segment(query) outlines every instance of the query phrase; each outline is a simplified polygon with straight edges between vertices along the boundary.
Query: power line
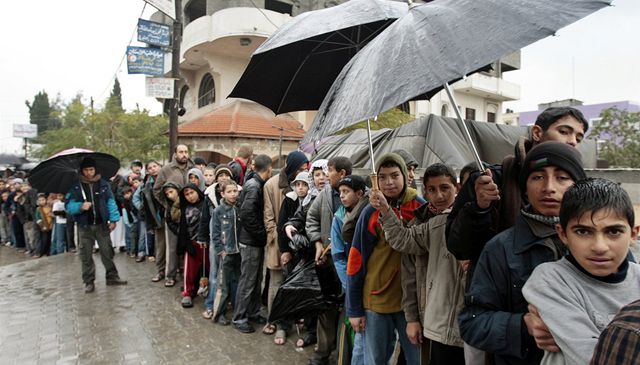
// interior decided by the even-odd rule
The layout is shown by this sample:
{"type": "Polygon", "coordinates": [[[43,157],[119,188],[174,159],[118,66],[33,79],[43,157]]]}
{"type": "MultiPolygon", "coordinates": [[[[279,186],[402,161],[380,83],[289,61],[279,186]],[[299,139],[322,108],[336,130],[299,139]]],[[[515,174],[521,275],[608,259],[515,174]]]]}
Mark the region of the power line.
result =
{"type": "MultiPolygon", "coordinates": [[[[118,71],[120,70],[124,61],[126,57],[126,50],[122,56],[118,65],[112,77],[103,91],[99,95],[95,100],[100,100],[104,95],[111,87],[112,82],[116,79],[118,71]]],[[[129,41],[126,47],[130,46],[133,41],[137,31],[137,22],[133,31],[129,41]]],[[[147,2],[143,0],[143,7],[139,17],[137,18],[142,18],[143,15],[146,8],[147,2]]]]}
{"type": "Polygon", "coordinates": [[[258,9],[260,12],[265,18],[268,21],[277,29],[280,27],[274,23],[267,15],[263,10],[262,8],[258,7],[254,0],[250,0],[250,1],[256,9],[258,9]]]}

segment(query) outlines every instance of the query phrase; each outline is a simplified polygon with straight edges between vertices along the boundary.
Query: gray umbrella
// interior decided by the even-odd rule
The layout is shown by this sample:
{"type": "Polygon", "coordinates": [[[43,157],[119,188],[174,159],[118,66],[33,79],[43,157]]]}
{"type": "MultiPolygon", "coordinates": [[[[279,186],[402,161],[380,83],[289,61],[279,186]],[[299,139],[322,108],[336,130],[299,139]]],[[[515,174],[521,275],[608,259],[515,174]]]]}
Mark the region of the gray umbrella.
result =
{"type": "MultiPolygon", "coordinates": [[[[305,137],[305,141],[320,138],[365,119],[375,117],[380,113],[415,97],[444,85],[453,104],[456,105],[448,87],[448,83],[538,40],[554,34],[557,30],[582,18],[601,8],[610,5],[610,1],[582,0],[436,0],[426,5],[416,6],[390,26],[364,48],[347,64],[330,89],[305,137]]],[[[475,153],[476,160],[481,168],[481,162],[469,135],[468,141],[475,153]]],[[[457,107],[453,107],[458,117],[462,121],[457,107]]]]}

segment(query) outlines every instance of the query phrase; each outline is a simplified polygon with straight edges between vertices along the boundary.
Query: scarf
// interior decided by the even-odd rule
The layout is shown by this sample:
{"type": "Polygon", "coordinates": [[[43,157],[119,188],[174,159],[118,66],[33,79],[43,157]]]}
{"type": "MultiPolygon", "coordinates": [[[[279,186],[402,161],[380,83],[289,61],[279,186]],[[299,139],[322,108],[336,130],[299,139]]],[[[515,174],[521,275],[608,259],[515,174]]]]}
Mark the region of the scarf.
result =
{"type": "Polygon", "coordinates": [[[80,174],[80,182],[84,184],[92,184],[97,182],[101,179],[101,175],[100,174],[96,174],[93,178],[90,179],[85,177],[84,175],[80,174]]]}
{"type": "Polygon", "coordinates": [[[532,211],[531,205],[527,205],[524,209],[521,210],[521,214],[524,216],[539,222],[550,227],[555,228],[555,225],[559,223],[559,216],[546,216],[534,213],[532,211]]]}
{"type": "Polygon", "coordinates": [[[170,215],[173,222],[179,223],[181,219],[180,200],[176,198],[176,201],[171,205],[170,210],[170,215]]]}

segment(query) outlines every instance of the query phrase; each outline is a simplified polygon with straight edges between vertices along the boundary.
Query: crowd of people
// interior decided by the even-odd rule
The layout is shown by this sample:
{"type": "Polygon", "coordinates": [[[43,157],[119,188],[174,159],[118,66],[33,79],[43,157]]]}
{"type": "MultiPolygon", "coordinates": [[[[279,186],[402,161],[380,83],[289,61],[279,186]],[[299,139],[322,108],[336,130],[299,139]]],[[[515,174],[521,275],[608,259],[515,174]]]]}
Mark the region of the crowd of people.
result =
{"type": "Polygon", "coordinates": [[[309,364],[329,364],[332,357],[340,364],[466,364],[633,364],[639,357],[638,341],[640,270],[630,249],[635,247],[639,229],[629,195],[615,182],[587,177],[577,148],[589,127],[581,112],[569,106],[542,111],[529,136],[519,139],[513,155],[481,171],[471,163],[457,173],[444,162],[427,166],[421,180],[422,192],[416,188],[416,159],[404,149],[385,154],[376,160],[378,189],[372,189],[369,177],[354,175],[351,161],[345,155],[311,162],[302,151],[288,153],[284,166],[274,176],[272,159],[243,145],[229,164],[216,165],[197,158],[191,161],[187,145],[178,145],[169,164],[132,162],[129,174],[106,180],[100,176],[94,160],[87,156],[80,165],[80,181],[66,194],[38,194],[20,177],[0,182],[3,203],[0,224],[1,241],[37,258],[79,249],[86,294],[95,291],[95,269],[91,253],[99,251],[106,270],[106,285],[123,285],[112,258],[119,246],[137,262],[154,261],[156,269],[151,281],[169,287],[180,286],[181,306],[188,309],[201,301],[203,318],[248,334],[258,329],[282,346],[298,326],[297,347],[315,345],[309,364]],[[270,320],[278,300],[278,292],[311,261],[315,265],[321,289],[336,284],[344,295],[328,297],[322,310],[297,318],[294,314],[270,320]]]}

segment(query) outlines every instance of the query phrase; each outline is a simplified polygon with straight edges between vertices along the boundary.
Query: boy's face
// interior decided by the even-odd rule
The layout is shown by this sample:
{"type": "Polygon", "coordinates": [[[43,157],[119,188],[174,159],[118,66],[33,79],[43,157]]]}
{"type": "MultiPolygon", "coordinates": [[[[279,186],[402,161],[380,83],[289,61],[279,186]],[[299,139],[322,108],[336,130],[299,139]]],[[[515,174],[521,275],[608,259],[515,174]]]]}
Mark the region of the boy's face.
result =
{"type": "Polygon", "coordinates": [[[424,187],[425,198],[430,202],[440,211],[442,211],[450,207],[454,202],[457,191],[456,185],[452,181],[451,177],[444,175],[439,176],[433,176],[428,178],[424,187]]]}
{"type": "Polygon", "coordinates": [[[322,169],[317,169],[319,170],[314,170],[313,175],[314,186],[321,190],[324,188],[324,185],[327,177],[322,169]]]}
{"type": "Polygon", "coordinates": [[[132,195],[132,193],[128,191],[129,192],[125,192],[123,195],[124,199],[126,200],[130,200],[132,195]]]}
{"type": "Polygon", "coordinates": [[[343,169],[340,172],[336,171],[335,166],[329,166],[328,169],[328,179],[330,184],[332,188],[337,188],[337,185],[341,178],[342,178],[346,175],[343,169]]]}
{"type": "Polygon", "coordinates": [[[199,178],[195,175],[191,174],[190,176],[189,174],[189,182],[197,186],[199,186],[199,178]]]}
{"type": "Polygon", "coordinates": [[[397,166],[392,166],[390,167],[381,167],[378,172],[378,179],[379,187],[382,192],[387,198],[391,199],[395,199],[399,198],[404,188],[404,178],[402,174],[401,169],[397,166]]]}
{"type": "Polygon", "coordinates": [[[225,173],[221,173],[218,175],[217,182],[221,183],[219,182],[227,181],[231,179],[231,176],[225,173]]]}
{"type": "Polygon", "coordinates": [[[309,188],[308,184],[302,181],[296,181],[295,186],[294,184],[296,195],[300,198],[305,198],[309,190],[309,188]]]}
{"type": "Polygon", "coordinates": [[[415,167],[413,166],[407,166],[407,185],[411,185],[413,183],[415,176],[415,167]]]}
{"type": "Polygon", "coordinates": [[[553,122],[546,131],[542,131],[542,127],[536,126],[532,127],[532,134],[534,141],[538,142],[552,141],[556,141],[568,144],[575,147],[584,139],[584,125],[572,116],[568,115],[553,122]]]}
{"type": "Polygon", "coordinates": [[[8,199],[9,193],[7,192],[3,192],[1,196],[2,200],[5,201],[8,199]]]}
{"type": "Polygon", "coordinates": [[[175,202],[178,198],[178,190],[174,188],[170,187],[164,190],[165,195],[169,201],[175,202]]]}
{"type": "Polygon", "coordinates": [[[45,206],[47,201],[45,197],[38,197],[37,201],[37,205],[43,207],[41,206],[45,206]]]}
{"type": "Polygon", "coordinates": [[[81,172],[84,177],[88,179],[91,179],[95,177],[96,173],[96,171],[94,167],[84,167],[86,168],[82,168],[81,172]]]}
{"type": "Polygon", "coordinates": [[[564,193],[575,183],[567,172],[555,166],[547,166],[530,174],[527,179],[527,197],[535,213],[547,216],[559,216],[560,207],[564,193]]]}
{"type": "Polygon", "coordinates": [[[134,180],[132,184],[132,186],[133,190],[137,190],[141,184],[141,181],[139,180],[134,180]]]}
{"type": "Polygon", "coordinates": [[[199,197],[198,192],[191,188],[185,188],[183,192],[184,196],[188,203],[193,204],[197,203],[199,201],[199,197]]]}
{"type": "Polygon", "coordinates": [[[156,176],[158,173],[160,169],[160,166],[157,164],[153,162],[152,162],[147,165],[147,174],[151,175],[152,176],[156,176]]]}
{"type": "Polygon", "coordinates": [[[205,186],[206,184],[208,186],[213,184],[215,178],[214,171],[213,169],[205,169],[203,173],[205,182],[205,186]]]}
{"type": "Polygon", "coordinates": [[[233,205],[236,203],[239,194],[237,185],[231,184],[226,186],[225,190],[221,192],[221,194],[222,198],[230,204],[233,205]]]}
{"type": "Polygon", "coordinates": [[[618,268],[627,257],[630,244],[637,239],[640,227],[630,227],[628,220],[620,214],[610,210],[603,209],[595,212],[586,212],[582,217],[570,219],[565,230],[558,224],[556,228],[560,238],[565,244],[579,264],[592,275],[603,276],[618,272],[618,268]]]}
{"type": "Polygon", "coordinates": [[[342,205],[346,208],[352,208],[356,205],[364,193],[360,190],[356,191],[349,187],[350,186],[342,185],[339,188],[340,198],[342,205]]]}
{"type": "Polygon", "coordinates": [[[23,184],[20,189],[21,189],[22,194],[23,193],[27,193],[31,189],[30,185],[26,184],[23,184]]]}

